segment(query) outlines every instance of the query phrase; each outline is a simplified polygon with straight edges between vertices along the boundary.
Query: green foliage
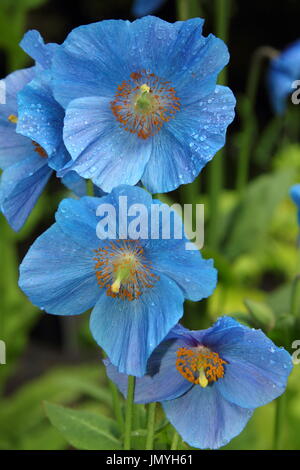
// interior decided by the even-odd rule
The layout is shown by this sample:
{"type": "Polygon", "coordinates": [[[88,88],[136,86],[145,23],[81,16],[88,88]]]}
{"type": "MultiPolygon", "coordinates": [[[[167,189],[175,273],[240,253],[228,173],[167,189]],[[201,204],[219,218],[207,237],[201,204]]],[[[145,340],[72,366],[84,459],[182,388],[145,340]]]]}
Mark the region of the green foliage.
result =
{"type": "Polygon", "coordinates": [[[44,405],[47,415],[52,423],[62,434],[69,443],[75,448],[89,450],[117,450],[122,448],[121,441],[116,437],[118,430],[114,421],[104,416],[83,411],[63,407],[46,402],[44,405]]]}

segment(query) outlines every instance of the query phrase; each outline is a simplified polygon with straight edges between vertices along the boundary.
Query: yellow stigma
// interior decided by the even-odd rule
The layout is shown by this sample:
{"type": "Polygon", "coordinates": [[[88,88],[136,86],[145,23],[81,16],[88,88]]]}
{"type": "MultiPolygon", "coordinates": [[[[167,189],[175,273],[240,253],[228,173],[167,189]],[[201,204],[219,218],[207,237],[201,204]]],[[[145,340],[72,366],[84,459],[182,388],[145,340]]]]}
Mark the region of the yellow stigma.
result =
{"type": "Polygon", "coordinates": [[[119,293],[121,285],[121,279],[119,278],[115,280],[111,287],[112,292],[116,294],[119,293]]]}
{"type": "Polygon", "coordinates": [[[204,368],[203,367],[199,369],[199,375],[198,382],[201,387],[204,388],[208,385],[208,380],[205,374],[204,368]]]}
{"type": "Polygon", "coordinates": [[[146,84],[144,84],[140,86],[140,89],[142,93],[149,93],[150,91],[150,87],[146,84]]]}
{"type": "Polygon", "coordinates": [[[18,117],[15,115],[12,114],[8,116],[8,120],[13,123],[16,124],[17,124],[18,120],[18,117]]]}

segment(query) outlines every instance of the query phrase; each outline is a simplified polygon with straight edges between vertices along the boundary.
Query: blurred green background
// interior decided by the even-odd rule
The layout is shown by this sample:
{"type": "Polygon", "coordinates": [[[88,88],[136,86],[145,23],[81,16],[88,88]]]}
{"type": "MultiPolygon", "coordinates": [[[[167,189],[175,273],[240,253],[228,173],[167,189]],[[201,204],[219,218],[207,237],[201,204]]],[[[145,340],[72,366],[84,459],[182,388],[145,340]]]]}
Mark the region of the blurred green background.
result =
{"type": "MultiPolygon", "coordinates": [[[[223,314],[229,314],[255,327],[263,326],[275,342],[290,349],[292,340],[300,338],[300,328],[294,328],[292,338],[289,332],[289,316],[293,280],[300,271],[300,257],[297,242],[299,230],[295,208],[288,195],[290,186],[300,181],[300,107],[290,105],[284,117],[277,117],[272,114],[265,82],[267,63],[263,63],[259,75],[256,101],[249,103],[247,92],[253,54],[260,47],[266,45],[281,49],[298,37],[300,5],[297,0],[274,2],[270,0],[248,2],[223,0],[230,4],[228,41],[231,57],[226,80],[238,98],[237,117],[229,131],[225,150],[218,157],[223,188],[218,203],[218,217],[213,221],[213,200],[211,196],[212,171],[210,163],[195,182],[161,198],[167,202],[179,201],[205,204],[207,224],[204,256],[214,257],[219,273],[218,287],[211,298],[198,304],[187,303],[183,324],[194,329],[209,327],[214,319],[223,314]],[[246,144],[249,150],[250,172],[249,184],[242,191],[236,186],[240,157],[246,144]],[[263,325],[251,315],[245,303],[246,299],[261,303],[274,319],[263,325]]],[[[33,240],[51,224],[59,201],[70,193],[54,179],[49,184],[23,229],[16,235],[0,216],[0,339],[7,343],[7,365],[0,365],[0,449],[67,449],[77,445],[50,424],[47,414],[55,421],[55,409],[51,411],[45,402],[68,405],[78,410],[100,412],[110,418],[113,412],[110,390],[101,361],[101,352],[92,340],[88,327],[88,315],[71,318],[57,318],[39,311],[31,305],[17,287],[18,265],[33,240]]],[[[30,60],[17,45],[27,29],[39,29],[46,42],[61,42],[71,29],[82,24],[110,18],[132,19],[130,0],[99,0],[73,1],[71,9],[69,3],[56,0],[0,0],[0,62],[1,78],[11,71],[31,65],[30,60]]],[[[271,449],[272,445],[276,403],[257,409],[247,428],[225,448],[231,449],[271,449]]],[[[295,366],[288,387],[281,449],[300,449],[300,366],[295,366]]],[[[205,34],[218,33],[218,10],[214,1],[198,0],[197,9],[206,19],[205,34]]],[[[171,431],[160,412],[157,419],[158,432],[156,446],[162,449],[171,431]]],[[[140,429],[145,418],[145,409],[140,405],[136,424],[135,448],[142,447],[144,436],[140,429]]],[[[170,22],[176,20],[176,4],[170,0],[156,14],[170,22]]]]}

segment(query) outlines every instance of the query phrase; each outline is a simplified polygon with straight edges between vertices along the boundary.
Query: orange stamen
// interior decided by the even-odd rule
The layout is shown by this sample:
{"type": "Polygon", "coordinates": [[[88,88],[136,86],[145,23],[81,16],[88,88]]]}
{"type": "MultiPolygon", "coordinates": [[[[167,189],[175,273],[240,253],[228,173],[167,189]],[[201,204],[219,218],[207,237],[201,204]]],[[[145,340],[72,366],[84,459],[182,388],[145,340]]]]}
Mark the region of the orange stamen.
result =
{"type": "Polygon", "coordinates": [[[146,139],[155,134],[162,128],[163,124],[173,118],[175,114],[180,108],[180,99],[176,96],[176,92],[169,82],[160,80],[155,74],[144,71],[131,73],[129,81],[124,81],[118,86],[115,98],[111,103],[111,108],[114,115],[117,120],[126,131],[136,135],[142,139],[146,139]],[[144,98],[147,106],[139,106],[139,102],[144,98]]]}
{"type": "Polygon", "coordinates": [[[190,349],[183,347],[178,349],[177,353],[176,368],[184,378],[193,383],[198,384],[204,387],[209,383],[216,382],[219,378],[223,378],[224,374],[224,364],[228,364],[216,353],[204,346],[201,345],[190,349]]]}
{"type": "Polygon", "coordinates": [[[96,255],[93,259],[96,261],[95,268],[97,281],[100,288],[106,288],[107,295],[113,297],[117,297],[131,301],[139,298],[146,289],[154,287],[155,283],[159,278],[152,271],[152,266],[150,262],[146,257],[143,249],[138,240],[116,240],[110,242],[106,247],[95,250],[96,255]]]}

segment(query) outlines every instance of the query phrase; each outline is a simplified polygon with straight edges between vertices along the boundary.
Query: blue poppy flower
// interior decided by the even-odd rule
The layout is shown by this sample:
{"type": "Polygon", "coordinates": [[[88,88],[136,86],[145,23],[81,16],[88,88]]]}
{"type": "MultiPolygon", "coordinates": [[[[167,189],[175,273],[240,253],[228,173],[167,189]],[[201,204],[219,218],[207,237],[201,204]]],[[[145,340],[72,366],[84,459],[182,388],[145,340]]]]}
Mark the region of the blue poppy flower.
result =
{"type": "MultiPolygon", "coordinates": [[[[101,198],[84,197],[80,200],[70,199],[63,200],[56,214],[56,223],[35,241],[22,263],[20,269],[20,286],[34,304],[50,313],[60,315],[78,315],[93,307],[90,325],[93,336],[98,343],[108,354],[112,362],[122,372],[139,376],[145,373],[147,360],[154,349],[183,315],[183,303],[185,298],[195,301],[208,297],[213,291],[216,285],[216,271],[213,267],[212,260],[203,260],[198,250],[186,250],[185,239],[178,239],[178,233],[170,230],[171,238],[165,239],[161,219],[154,233],[156,239],[151,239],[143,233],[138,240],[124,234],[124,225],[122,215],[120,224],[116,224],[114,237],[110,228],[106,234],[108,241],[97,237],[96,230],[103,219],[96,216],[98,206],[105,208],[110,207],[118,214],[125,198],[129,208],[137,209],[142,204],[147,210],[146,214],[141,213],[141,219],[138,224],[142,231],[149,225],[149,235],[155,225],[148,221],[152,205],[159,208],[163,205],[158,201],[152,201],[151,195],[141,188],[123,185],[115,189],[109,194],[101,198]]],[[[113,215],[110,215],[111,226],[114,227],[113,215]]],[[[162,207],[169,213],[168,205],[162,207]]],[[[177,224],[182,225],[177,216],[177,224]]]]}
{"type": "Polygon", "coordinates": [[[133,4],[132,11],[134,16],[139,17],[140,17],[151,14],[152,13],[161,7],[165,1],[166,0],[135,0],[133,4]]]}
{"type": "Polygon", "coordinates": [[[290,194],[292,199],[297,206],[298,208],[298,221],[300,225],[300,184],[298,184],[291,187],[290,194]]]}
{"type": "MultiPolygon", "coordinates": [[[[291,356],[282,348],[278,348],[262,331],[248,328],[229,317],[221,317],[209,330],[191,331],[179,325],[175,326],[150,357],[147,368],[147,375],[136,380],[135,401],[141,403],[160,401],[169,420],[188,444],[194,447],[215,449],[223,446],[242,431],[256,407],[262,406],[276,398],[284,392],[287,380],[292,368],[291,356]]],[[[127,375],[119,373],[109,360],[105,360],[109,377],[116,383],[125,396],[127,388],[127,375]]]]}
{"type": "Polygon", "coordinates": [[[16,126],[18,118],[17,94],[35,76],[35,67],[17,71],[7,76],[4,81],[6,92],[6,104],[0,104],[0,167],[3,171],[1,176],[0,193],[0,202],[2,211],[12,228],[17,231],[22,227],[49,179],[52,172],[48,165],[47,155],[44,149],[36,142],[21,135],[16,132],[16,126]]]}
{"type": "Polygon", "coordinates": [[[271,61],[268,74],[268,87],[272,106],[275,113],[282,114],[286,108],[286,102],[289,95],[294,91],[293,84],[296,80],[300,80],[300,40],[297,40],[271,61]]]}
{"type": "Polygon", "coordinates": [[[66,110],[64,125],[64,140],[73,160],[71,168],[83,177],[88,178],[107,193],[121,183],[134,185],[140,181],[152,193],[171,191],[182,184],[192,182],[206,164],[224,144],[227,127],[234,117],[235,100],[229,88],[216,85],[217,76],[229,60],[227,48],[221,40],[211,35],[207,37],[202,36],[203,20],[198,18],[172,24],[155,17],[145,17],[132,22],[117,20],[104,21],[77,28],[71,32],[64,43],[55,52],[52,65],[52,83],[55,98],[66,110]]]}

